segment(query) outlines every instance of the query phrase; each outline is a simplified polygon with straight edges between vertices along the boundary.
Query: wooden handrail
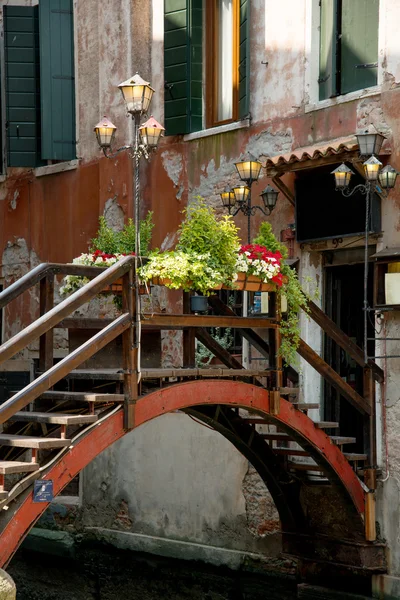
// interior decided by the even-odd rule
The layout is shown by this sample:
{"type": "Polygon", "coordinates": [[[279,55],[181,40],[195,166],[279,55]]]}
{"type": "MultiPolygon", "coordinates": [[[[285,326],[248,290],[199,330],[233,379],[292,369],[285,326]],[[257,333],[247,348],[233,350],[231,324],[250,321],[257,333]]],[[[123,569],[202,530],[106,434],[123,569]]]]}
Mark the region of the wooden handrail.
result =
{"type": "Polygon", "coordinates": [[[74,264],[70,263],[65,264],[61,263],[42,263],[17,280],[0,293],[0,309],[4,308],[7,304],[38,283],[49,274],[60,275],[73,275],[85,277],[92,279],[99,275],[99,268],[103,267],[74,264]]]}
{"type": "Polygon", "coordinates": [[[78,290],[58,305],[4,343],[0,348],[0,363],[6,361],[33,341],[57,325],[63,319],[98,294],[105,286],[109,285],[126,273],[129,269],[133,267],[135,258],[132,256],[127,256],[105,270],[82,288],[78,290]]]}
{"type": "Polygon", "coordinates": [[[0,309],[4,308],[7,304],[24,292],[43,279],[52,270],[48,263],[42,263],[13,283],[0,293],[0,309]]]}
{"type": "Polygon", "coordinates": [[[334,340],[344,351],[348,353],[355,362],[363,368],[367,367],[371,369],[374,375],[375,380],[381,383],[384,381],[384,371],[373,361],[369,359],[368,364],[365,363],[363,350],[356,344],[352,340],[349,336],[342,331],[338,325],[319,308],[313,301],[309,300],[308,303],[309,315],[323,330],[326,334],[334,340]]]}
{"type": "Polygon", "coordinates": [[[0,423],[4,423],[9,419],[17,412],[33,401],[63,378],[69,373],[129,328],[131,324],[131,318],[128,312],[115,319],[110,325],[101,330],[81,346],[75,350],[12,397],[0,406],[0,423]]]}
{"type": "Polygon", "coordinates": [[[307,362],[321,375],[345,398],[359,411],[363,414],[371,415],[371,407],[366,400],[355,391],[348,383],[343,380],[341,376],[337,374],[335,370],[326,363],[302,338],[297,351],[303,359],[307,362]]]}

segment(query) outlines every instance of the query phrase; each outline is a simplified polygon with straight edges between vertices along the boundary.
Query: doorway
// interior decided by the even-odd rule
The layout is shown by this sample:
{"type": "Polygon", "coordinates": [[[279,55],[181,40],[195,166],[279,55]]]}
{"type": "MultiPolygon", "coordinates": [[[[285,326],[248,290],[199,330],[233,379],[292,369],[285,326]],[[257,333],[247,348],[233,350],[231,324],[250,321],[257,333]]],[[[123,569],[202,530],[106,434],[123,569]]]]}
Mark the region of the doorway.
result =
{"type": "MultiPolygon", "coordinates": [[[[362,349],[364,345],[364,313],[363,309],[364,291],[364,264],[362,262],[353,264],[325,265],[325,313],[362,349]]],[[[364,420],[361,414],[353,407],[329,384],[325,381],[324,394],[325,420],[338,422],[341,436],[357,437],[356,444],[346,445],[346,451],[353,452],[364,452],[364,420]]],[[[325,360],[345,381],[361,395],[363,394],[363,369],[343,350],[330,338],[330,337],[325,336],[324,350],[325,360]]],[[[368,304],[372,306],[373,279],[373,269],[370,263],[368,282],[368,304]]],[[[368,324],[368,338],[373,338],[374,334],[373,322],[370,318],[368,324]]],[[[374,343],[372,339],[368,343],[368,354],[374,356],[374,343]]]]}

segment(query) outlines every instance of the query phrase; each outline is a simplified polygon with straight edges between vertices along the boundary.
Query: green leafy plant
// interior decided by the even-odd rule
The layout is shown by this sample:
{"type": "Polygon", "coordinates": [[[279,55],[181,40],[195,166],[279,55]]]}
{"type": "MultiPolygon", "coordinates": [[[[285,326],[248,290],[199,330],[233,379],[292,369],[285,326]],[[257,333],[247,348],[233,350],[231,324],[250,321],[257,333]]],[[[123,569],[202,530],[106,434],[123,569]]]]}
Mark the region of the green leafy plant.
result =
{"type": "Polygon", "coordinates": [[[217,217],[214,210],[200,198],[196,198],[194,202],[184,211],[185,217],[178,231],[179,240],[175,250],[166,252],[155,251],[149,256],[149,260],[141,269],[140,274],[143,279],[148,280],[158,277],[166,279],[165,285],[172,289],[195,290],[203,294],[208,295],[212,289],[232,282],[235,271],[237,253],[240,242],[237,229],[231,216],[217,217]]]}
{"type": "MultiPolygon", "coordinates": [[[[222,332],[220,327],[215,327],[210,333],[214,340],[221,345],[224,349],[228,350],[232,347],[233,341],[233,336],[230,328],[226,328],[222,332]]],[[[196,363],[196,367],[200,368],[208,366],[211,362],[215,355],[205,346],[200,342],[198,342],[196,348],[195,359],[196,363]]]]}
{"type": "MultiPolygon", "coordinates": [[[[111,254],[129,254],[135,251],[135,224],[130,218],[121,231],[116,231],[108,225],[104,216],[99,217],[99,228],[96,237],[91,240],[90,252],[94,252],[98,250],[104,253],[111,254]]],[[[152,219],[153,213],[149,211],[145,219],[140,222],[140,254],[145,257],[149,252],[154,224],[152,219]]]]}
{"type": "MultiPolygon", "coordinates": [[[[282,287],[278,289],[279,297],[285,296],[287,303],[287,309],[286,318],[282,319],[281,324],[282,344],[281,342],[280,353],[287,364],[297,364],[298,360],[297,350],[300,342],[300,334],[299,313],[301,309],[308,313],[308,301],[309,295],[304,292],[300,284],[296,271],[287,265],[282,261],[281,273],[287,278],[287,283],[283,283],[282,287]]],[[[271,224],[268,222],[263,222],[260,227],[258,235],[253,241],[254,243],[266,246],[271,252],[281,252],[283,259],[287,258],[288,254],[287,248],[283,243],[279,242],[273,233],[271,224]]]]}

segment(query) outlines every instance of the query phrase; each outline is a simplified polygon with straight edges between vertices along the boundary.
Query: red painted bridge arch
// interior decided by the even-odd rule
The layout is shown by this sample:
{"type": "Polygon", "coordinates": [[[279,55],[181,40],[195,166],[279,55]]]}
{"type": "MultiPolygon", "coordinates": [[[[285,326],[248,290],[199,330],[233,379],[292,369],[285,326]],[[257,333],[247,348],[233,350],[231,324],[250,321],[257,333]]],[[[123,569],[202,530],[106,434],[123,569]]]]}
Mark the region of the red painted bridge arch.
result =
{"type": "MultiPolygon", "coordinates": [[[[365,497],[360,481],[339,449],[322,430],[317,428],[307,416],[294,408],[292,404],[281,398],[279,415],[270,415],[269,393],[262,388],[239,382],[220,380],[206,380],[178,384],[149,394],[140,398],[135,407],[135,428],[166,413],[202,406],[221,405],[232,407],[240,407],[260,414],[292,435],[300,444],[304,444],[312,456],[332,474],[335,480],[339,482],[359,515],[363,516],[365,505],[365,497]]],[[[127,433],[123,426],[123,412],[121,408],[90,430],[80,439],[55,463],[49,468],[43,478],[53,480],[54,494],[58,495],[69,482],[99,454],[127,433]]],[[[33,494],[31,490],[24,499],[16,502],[17,506],[10,505],[6,522],[0,533],[0,567],[5,567],[30,529],[49,505],[45,503],[33,503],[33,494]]]]}

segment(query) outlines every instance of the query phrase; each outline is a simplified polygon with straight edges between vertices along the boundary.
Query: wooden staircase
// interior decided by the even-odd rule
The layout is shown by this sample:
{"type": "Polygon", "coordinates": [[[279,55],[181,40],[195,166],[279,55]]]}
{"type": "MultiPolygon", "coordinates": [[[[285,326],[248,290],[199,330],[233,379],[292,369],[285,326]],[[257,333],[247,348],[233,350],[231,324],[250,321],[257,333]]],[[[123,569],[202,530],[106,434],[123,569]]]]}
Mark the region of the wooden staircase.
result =
{"type": "MultiPolygon", "coordinates": [[[[51,465],[62,459],[77,441],[90,434],[97,427],[106,427],[109,419],[119,411],[124,413],[124,427],[127,432],[135,427],[137,406],[147,395],[187,382],[202,382],[213,381],[242,382],[269,391],[269,413],[260,415],[259,410],[236,408],[231,423],[239,447],[251,447],[249,430],[254,432],[266,461],[277,465],[289,482],[305,482],[309,485],[337,485],[346,478],[332,468],[328,461],[308,438],[289,424],[277,425],[281,405],[285,402],[285,411],[295,411],[310,431],[329,432],[315,436],[324,444],[335,446],[345,460],[344,471],[351,465],[357,476],[351,485],[362,485],[357,477],[362,476],[365,495],[373,494],[376,486],[375,383],[383,381],[383,372],[373,363],[365,364],[362,351],[330,321],[318,307],[310,303],[310,316],[364,368],[365,389],[362,397],[302,341],[299,352],[339,393],[361,412],[368,422],[365,452],[346,452],[345,447],[356,444],[356,437],[340,435],[338,422],[309,419],[308,412],[319,410],[319,402],[299,402],[298,376],[292,367],[284,368],[279,353],[280,334],[279,327],[280,316],[273,294],[270,303],[272,311],[269,317],[239,317],[215,295],[209,299],[215,314],[206,316],[153,314],[146,315],[141,324],[143,330],[183,329],[184,366],[176,369],[142,369],[139,374],[137,336],[140,305],[134,291],[134,259],[127,256],[115,265],[99,273],[99,268],[74,265],[41,265],[0,293],[0,309],[39,282],[41,293],[41,317],[0,347],[0,364],[10,359],[34,340],[40,338],[40,363],[38,376],[25,388],[17,391],[0,408],[0,421],[3,429],[0,435],[0,508],[17,506],[31,489],[34,479],[45,477],[51,465]],[[236,327],[268,362],[266,369],[245,369],[210,337],[206,328],[212,326],[236,327]],[[123,277],[123,314],[113,321],[102,319],[79,320],[68,316],[119,277],[123,277]],[[55,365],[53,359],[53,329],[60,326],[68,328],[85,327],[99,330],[93,337],[55,365]],[[123,341],[123,361],[119,369],[84,369],[79,366],[122,333],[123,341]],[[52,292],[55,274],[78,274],[87,276],[91,281],[57,306],[53,306],[52,292]],[[226,367],[198,369],[194,365],[194,346],[196,337],[220,359],[226,367]],[[268,329],[267,341],[257,333],[257,329],[268,329]],[[100,383],[107,384],[108,393],[98,392],[100,383]],[[240,431],[244,431],[246,439],[240,440],[240,431]]],[[[366,539],[371,542],[376,538],[374,514],[364,514],[366,539]]],[[[211,421],[218,428],[218,419],[214,417],[211,421]]],[[[367,511],[374,505],[366,501],[367,511]]],[[[184,310],[189,305],[185,295],[184,310]]],[[[0,515],[0,540],[2,520],[0,515]]]]}

